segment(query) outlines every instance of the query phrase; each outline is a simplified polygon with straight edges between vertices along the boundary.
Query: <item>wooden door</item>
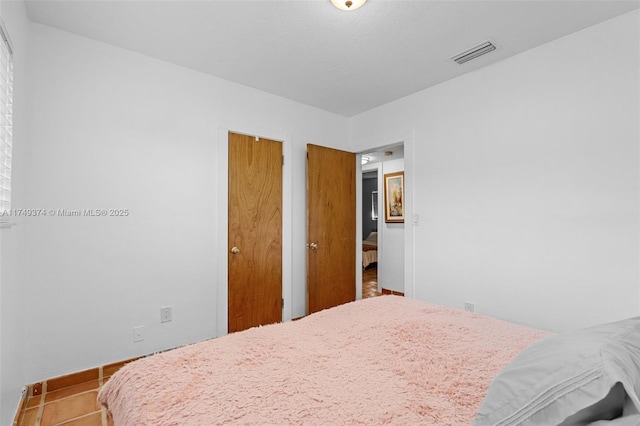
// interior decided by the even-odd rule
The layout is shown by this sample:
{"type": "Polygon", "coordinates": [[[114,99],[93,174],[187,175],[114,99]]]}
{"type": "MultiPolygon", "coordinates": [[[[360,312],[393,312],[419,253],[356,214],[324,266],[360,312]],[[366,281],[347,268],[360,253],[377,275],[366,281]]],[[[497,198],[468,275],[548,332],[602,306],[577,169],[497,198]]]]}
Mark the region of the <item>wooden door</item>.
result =
{"type": "Polygon", "coordinates": [[[228,270],[228,332],[234,332],[257,326],[282,321],[282,142],[268,140],[229,132],[229,155],[228,270]]]}
{"type": "Polygon", "coordinates": [[[355,287],[356,189],[355,185],[356,165],[355,154],[334,149],[308,144],[307,149],[307,311],[308,314],[355,300],[355,287]]]}

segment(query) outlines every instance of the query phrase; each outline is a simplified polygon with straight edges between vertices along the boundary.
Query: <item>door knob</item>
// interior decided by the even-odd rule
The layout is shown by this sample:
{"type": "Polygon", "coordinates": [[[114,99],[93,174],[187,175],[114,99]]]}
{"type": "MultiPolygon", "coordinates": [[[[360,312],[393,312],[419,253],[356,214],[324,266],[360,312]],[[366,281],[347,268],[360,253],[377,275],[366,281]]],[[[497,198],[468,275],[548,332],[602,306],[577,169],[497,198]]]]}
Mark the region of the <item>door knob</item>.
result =
{"type": "Polygon", "coordinates": [[[239,248],[234,246],[234,247],[230,249],[232,250],[230,250],[232,254],[237,254],[241,251],[240,250],[239,248]]]}
{"type": "Polygon", "coordinates": [[[310,249],[315,250],[318,248],[318,244],[316,243],[310,243],[309,246],[310,249]]]}

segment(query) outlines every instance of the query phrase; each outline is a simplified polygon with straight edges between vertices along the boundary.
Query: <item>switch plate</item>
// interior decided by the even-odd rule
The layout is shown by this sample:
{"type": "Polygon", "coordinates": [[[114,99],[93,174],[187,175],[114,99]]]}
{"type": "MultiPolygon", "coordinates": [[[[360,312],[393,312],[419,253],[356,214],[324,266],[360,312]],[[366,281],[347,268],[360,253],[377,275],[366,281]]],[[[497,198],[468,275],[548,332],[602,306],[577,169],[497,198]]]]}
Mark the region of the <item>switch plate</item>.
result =
{"type": "Polygon", "coordinates": [[[419,226],[420,224],[420,217],[419,213],[414,213],[413,216],[413,226],[419,226]]]}
{"type": "Polygon", "coordinates": [[[137,326],[133,328],[133,341],[134,343],[144,341],[144,326],[137,326]]]}
{"type": "Polygon", "coordinates": [[[160,309],[160,322],[162,323],[171,322],[172,320],[172,307],[163,307],[161,308],[160,309]]]}

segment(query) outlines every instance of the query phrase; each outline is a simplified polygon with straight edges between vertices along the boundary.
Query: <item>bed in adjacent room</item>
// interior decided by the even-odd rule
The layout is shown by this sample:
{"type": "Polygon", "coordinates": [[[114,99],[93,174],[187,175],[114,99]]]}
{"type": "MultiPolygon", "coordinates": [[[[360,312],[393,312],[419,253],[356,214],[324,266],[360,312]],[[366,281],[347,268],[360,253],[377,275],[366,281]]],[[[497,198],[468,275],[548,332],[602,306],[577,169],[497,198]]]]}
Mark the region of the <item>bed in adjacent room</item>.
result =
{"type": "Polygon", "coordinates": [[[313,314],[297,321],[254,328],[141,359],[125,366],[106,383],[98,399],[108,407],[116,425],[301,424],[401,424],[470,425],[492,379],[521,350],[547,333],[475,314],[396,296],[383,296],[350,303],[313,314]]]}
{"type": "Polygon", "coordinates": [[[377,262],[377,232],[373,231],[367,237],[362,243],[362,259],[363,269],[365,269],[370,265],[377,262]]]}

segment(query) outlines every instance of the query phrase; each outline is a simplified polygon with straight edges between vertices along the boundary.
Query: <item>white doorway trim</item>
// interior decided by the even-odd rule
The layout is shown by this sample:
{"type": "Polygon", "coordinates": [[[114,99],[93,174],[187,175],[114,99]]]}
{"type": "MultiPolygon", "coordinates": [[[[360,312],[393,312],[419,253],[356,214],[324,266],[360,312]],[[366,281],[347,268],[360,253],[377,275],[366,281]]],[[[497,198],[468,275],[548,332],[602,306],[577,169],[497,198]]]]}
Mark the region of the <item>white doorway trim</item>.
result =
{"type": "Polygon", "coordinates": [[[290,321],[292,317],[293,294],[292,283],[292,227],[284,225],[292,223],[293,190],[292,165],[292,135],[279,130],[234,123],[230,124],[224,120],[220,120],[217,127],[216,148],[217,185],[215,197],[218,202],[216,212],[216,234],[214,238],[217,253],[216,260],[217,275],[215,284],[217,288],[216,297],[217,314],[215,328],[215,336],[219,337],[227,334],[228,326],[228,199],[228,135],[229,131],[242,134],[257,136],[283,142],[283,154],[285,159],[283,167],[282,234],[282,288],[284,303],[282,322],[290,321]]]}
{"type": "MultiPolygon", "coordinates": [[[[415,298],[413,257],[414,259],[413,226],[414,171],[413,158],[413,132],[407,132],[406,134],[393,140],[379,141],[370,144],[353,146],[349,149],[357,153],[356,184],[356,195],[357,199],[356,206],[356,253],[357,271],[361,271],[362,267],[362,167],[360,159],[365,153],[382,149],[389,146],[403,144],[404,148],[405,202],[404,252],[404,297],[415,298]]],[[[356,298],[362,298],[362,273],[356,273],[356,298]]],[[[380,168],[378,169],[380,183],[382,181],[380,168]]],[[[380,210],[379,217],[383,216],[380,210]]]]}

